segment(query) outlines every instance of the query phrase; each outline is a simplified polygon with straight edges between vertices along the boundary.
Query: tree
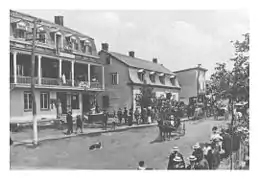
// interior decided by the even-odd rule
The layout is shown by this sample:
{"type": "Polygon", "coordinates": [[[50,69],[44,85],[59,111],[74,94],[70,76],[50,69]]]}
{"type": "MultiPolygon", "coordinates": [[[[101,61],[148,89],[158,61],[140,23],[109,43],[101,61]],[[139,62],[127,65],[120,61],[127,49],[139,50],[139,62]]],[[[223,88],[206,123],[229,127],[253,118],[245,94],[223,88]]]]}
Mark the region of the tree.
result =
{"type": "Polygon", "coordinates": [[[231,96],[233,100],[235,100],[241,95],[245,96],[248,101],[249,93],[249,39],[249,33],[247,33],[243,35],[245,39],[242,42],[238,41],[232,42],[235,49],[235,55],[234,57],[230,59],[234,64],[234,66],[232,70],[227,70],[226,68],[226,64],[224,63],[216,63],[215,71],[211,76],[211,89],[212,93],[218,94],[219,96],[223,96],[227,97],[231,96]]]}
{"type": "Polygon", "coordinates": [[[155,105],[157,102],[155,94],[153,91],[153,88],[151,87],[145,82],[141,87],[140,90],[140,94],[138,94],[136,98],[137,104],[138,104],[142,107],[140,108],[147,108],[147,107],[155,105]]]}

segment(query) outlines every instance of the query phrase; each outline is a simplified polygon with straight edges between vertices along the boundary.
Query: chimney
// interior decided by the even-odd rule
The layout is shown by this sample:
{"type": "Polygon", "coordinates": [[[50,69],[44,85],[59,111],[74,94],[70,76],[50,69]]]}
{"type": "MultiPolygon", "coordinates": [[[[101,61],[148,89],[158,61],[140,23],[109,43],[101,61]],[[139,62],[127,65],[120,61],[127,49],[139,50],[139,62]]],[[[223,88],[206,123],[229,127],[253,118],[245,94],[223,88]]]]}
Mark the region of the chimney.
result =
{"type": "Polygon", "coordinates": [[[61,16],[56,16],[54,17],[55,19],[55,24],[57,24],[63,26],[64,25],[63,18],[65,17],[61,16]]]}
{"type": "Polygon", "coordinates": [[[102,46],[102,50],[107,51],[109,50],[109,44],[107,43],[102,43],[101,46],[102,46]]]}
{"type": "Polygon", "coordinates": [[[129,51],[129,56],[134,58],[135,56],[135,52],[133,51],[129,51]]]}
{"type": "Polygon", "coordinates": [[[153,63],[156,63],[157,65],[158,61],[157,58],[153,58],[153,63]]]}

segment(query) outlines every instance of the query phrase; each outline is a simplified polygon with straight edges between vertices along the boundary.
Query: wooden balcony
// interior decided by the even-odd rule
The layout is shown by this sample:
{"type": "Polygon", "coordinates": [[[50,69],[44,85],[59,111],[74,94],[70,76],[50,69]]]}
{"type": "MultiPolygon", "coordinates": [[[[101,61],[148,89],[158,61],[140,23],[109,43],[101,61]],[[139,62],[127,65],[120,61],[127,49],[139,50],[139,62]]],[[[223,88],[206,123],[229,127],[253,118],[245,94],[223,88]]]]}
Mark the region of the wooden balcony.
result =
{"type": "MultiPolygon", "coordinates": [[[[29,76],[17,76],[17,83],[20,84],[31,84],[31,77],[29,76]]],[[[34,77],[34,83],[37,84],[38,84],[38,77],[34,77]]]]}
{"type": "MultiPolygon", "coordinates": [[[[66,83],[63,83],[60,78],[50,78],[42,77],[41,80],[41,85],[43,86],[47,86],[54,87],[52,86],[59,87],[72,87],[72,80],[66,80],[66,83]]],[[[85,81],[86,82],[76,82],[75,80],[74,87],[76,88],[80,88],[80,87],[85,89],[86,90],[92,90],[90,89],[100,90],[105,89],[102,87],[102,83],[98,82],[90,82],[90,86],[89,88],[89,83],[85,81]]],[[[31,85],[31,77],[27,76],[17,76],[17,84],[31,85]]],[[[35,85],[37,85],[39,84],[39,80],[38,77],[35,77],[35,85]]],[[[11,84],[14,83],[14,77],[12,76],[10,76],[10,82],[11,84]]]]}

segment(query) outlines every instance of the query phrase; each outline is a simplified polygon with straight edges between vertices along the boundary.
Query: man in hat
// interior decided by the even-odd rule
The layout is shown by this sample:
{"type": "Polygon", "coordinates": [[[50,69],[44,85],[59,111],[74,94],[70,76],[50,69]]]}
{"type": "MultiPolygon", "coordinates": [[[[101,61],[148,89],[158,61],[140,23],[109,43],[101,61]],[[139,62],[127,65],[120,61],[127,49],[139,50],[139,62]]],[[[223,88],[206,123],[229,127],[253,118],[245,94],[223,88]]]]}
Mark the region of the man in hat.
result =
{"type": "Polygon", "coordinates": [[[182,158],[178,156],[175,156],[174,160],[173,158],[174,164],[173,169],[176,170],[184,170],[185,168],[185,164],[182,158]]]}
{"type": "Polygon", "coordinates": [[[123,115],[125,122],[126,125],[128,121],[128,112],[127,107],[124,107],[124,111],[123,115]]]}
{"type": "Polygon", "coordinates": [[[69,111],[66,118],[67,122],[67,127],[68,127],[67,131],[67,135],[71,135],[69,134],[73,133],[73,120],[72,113],[73,112],[69,111]]]}
{"type": "Polygon", "coordinates": [[[146,170],[145,164],[144,161],[140,161],[139,164],[138,168],[136,169],[139,170],[146,170]]]}
{"type": "Polygon", "coordinates": [[[197,169],[197,158],[195,156],[191,155],[188,159],[189,159],[190,163],[187,167],[186,169],[190,170],[194,170],[197,169]]]}
{"type": "Polygon", "coordinates": [[[174,158],[177,156],[181,158],[184,163],[183,155],[179,152],[179,148],[178,147],[174,147],[171,151],[171,152],[169,156],[168,169],[167,167],[168,170],[173,169],[175,163],[174,158]]]}
{"type": "Polygon", "coordinates": [[[202,160],[203,156],[203,152],[202,148],[201,148],[199,143],[196,143],[193,147],[193,151],[192,155],[196,157],[197,158],[197,162],[198,161],[202,160]]]}
{"type": "Polygon", "coordinates": [[[117,115],[120,125],[122,122],[122,109],[120,107],[117,113],[117,115]]]}
{"type": "Polygon", "coordinates": [[[134,114],[137,124],[139,124],[140,114],[139,108],[137,107],[134,113],[134,114]]]}

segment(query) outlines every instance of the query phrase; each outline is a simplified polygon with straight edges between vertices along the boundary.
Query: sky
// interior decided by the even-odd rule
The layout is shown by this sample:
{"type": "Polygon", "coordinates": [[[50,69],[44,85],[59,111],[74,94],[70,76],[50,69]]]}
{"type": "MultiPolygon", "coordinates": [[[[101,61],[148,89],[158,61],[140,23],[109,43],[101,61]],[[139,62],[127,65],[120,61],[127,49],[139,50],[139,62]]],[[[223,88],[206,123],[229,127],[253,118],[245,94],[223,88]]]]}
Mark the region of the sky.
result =
{"type": "Polygon", "coordinates": [[[157,10],[152,11],[148,10],[140,11],[114,11],[74,10],[16,10],[54,22],[54,16],[60,15],[64,16],[64,25],[89,36],[95,39],[96,46],[98,51],[101,49],[101,43],[108,43],[110,51],[126,54],[130,51],[135,51],[135,56],[139,58],[151,61],[154,58],[158,58],[159,62],[172,71],[194,67],[200,64],[208,70],[206,77],[208,79],[211,73],[213,73],[216,62],[226,62],[229,67],[231,67],[230,58],[233,57],[234,48],[230,42],[232,40],[243,40],[242,34],[249,32],[249,16],[248,12],[241,10],[157,10]]]}

